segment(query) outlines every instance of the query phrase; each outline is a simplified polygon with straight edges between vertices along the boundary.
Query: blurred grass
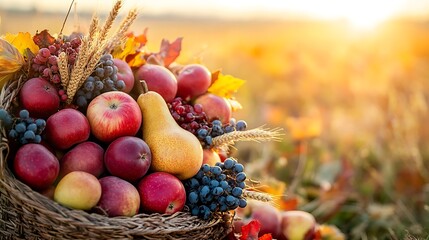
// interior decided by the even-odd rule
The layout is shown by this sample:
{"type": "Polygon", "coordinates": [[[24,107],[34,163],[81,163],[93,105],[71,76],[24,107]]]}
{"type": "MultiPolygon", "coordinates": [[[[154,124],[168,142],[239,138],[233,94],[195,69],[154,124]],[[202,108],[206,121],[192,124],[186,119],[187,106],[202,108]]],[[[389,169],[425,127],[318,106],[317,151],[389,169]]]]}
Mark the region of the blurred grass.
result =
{"type": "MultiPolygon", "coordinates": [[[[245,108],[235,113],[236,118],[246,120],[252,128],[262,125],[285,128],[285,138],[283,142],[259,145],[240,143],[234,155],[246,163],[253,177],[268,181],[273,178],[289,184],[296,179],[295,173],[300,159],[305,153],[306,162],[296,191],[288,193],[284,200],[294,197],[299,199],[299,208],[313,213],[320,223],[334,223],[351,239],[427,239],[429,232],[429,177],[428,173],[429,143],[428,111],[429,82],[429,22],[402,20],[391,21],[371,30],[359,32],[342,22],[320,22],[299,20],[283,22],[267,21],[217,21],[208,19],[176,18],[172,17],[158,18],[142,16],[133,27],[134,33],[141,33],[148,26],[148,48],[157,52],[162,37],[171,40],[184,36],[181,56],[177,60],[182,63],[201,62],[213,70],[221,68],[223,72],[246,80],[246,85],[235,95],[245,108]],[[303,142],[308,146],[304,152],[300,147],[303,142]]],[[[50,29],[52,34],[58,32],[64,19],[62,15],[35,13],[29,14],[0,11],[1,22],[0,33],[26,31],[34,34],[37,30],[50,29]]],[[[65,33],[75,30],[86,31],[90,16],[71,17],[66,26],[65,33]]]]}

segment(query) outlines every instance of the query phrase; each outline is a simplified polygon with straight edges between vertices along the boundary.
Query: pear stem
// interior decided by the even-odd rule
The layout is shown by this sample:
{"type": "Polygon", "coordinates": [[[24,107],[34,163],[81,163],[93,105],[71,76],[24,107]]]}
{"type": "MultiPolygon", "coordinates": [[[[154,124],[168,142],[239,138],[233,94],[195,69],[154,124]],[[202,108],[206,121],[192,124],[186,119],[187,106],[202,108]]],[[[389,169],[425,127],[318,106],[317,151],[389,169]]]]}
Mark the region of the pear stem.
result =
{"type": "Polygon", "coordinates": [[[149,91],[148,88],[147,84],[145,80],[140,80],[143,90],[143,93],[147,93],[149,91]]]}
{"type": "Polygon", "coordinates": [[[147,83],[143,80],[139,80],[140,84],[137,84],[137,89],[136,89],[138,94],[143,94],[148,92],[148,88],[147,83]]]}

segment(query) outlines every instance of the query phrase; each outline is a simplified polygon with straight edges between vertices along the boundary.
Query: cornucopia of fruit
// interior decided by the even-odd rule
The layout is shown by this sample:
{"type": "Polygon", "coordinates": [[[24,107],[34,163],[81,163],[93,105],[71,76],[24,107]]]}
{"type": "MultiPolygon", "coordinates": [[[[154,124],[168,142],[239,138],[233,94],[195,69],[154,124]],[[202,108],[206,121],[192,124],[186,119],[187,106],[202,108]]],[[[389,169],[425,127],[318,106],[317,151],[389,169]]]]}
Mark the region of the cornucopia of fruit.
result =
{"type": "Polygon", "coordinates": [[[228,147],[240,140],[270,140],[278,138],[278,131],[259,128],[248,129],[245,120],[236,121],[231,114],[240,104],[231,97],[241,84],[242,80],[223,75],[219,71],[211,72],[202,64],[179,65],[174,61],[180,52],[180,38],[172,43],[163,40],[160,51],[155,53],[150,52],[145,48],[146,32],[138,37],[127,31],[137,15],[134,9],[123,20],[118,30],[109,37],[108,33],[122,3],[118,1],[104,24],[100,26],[98,17],[93,17],[88,34],[74,33],[67,36],[62,34],[54,37],[45,30],[32,36],[28,33],[10,34],[0,39],[0,60],[7,59],[0,77],[1,87],[7,82],[25,79],[10,109],[0,109],[0,121],[7,134],[11,151],[9,158],[10,167],[15,176],[34,190],[66,207],[104,214],[110,217],[119,216],[132,216],[139,213],[155,213],[170,214],[180,211],[189,211],[192,215],[207,219],[220,212],[225,212],[246,206],[246,199],[257,193],[249,193],[243,165],[228,155],[228,147]]]}

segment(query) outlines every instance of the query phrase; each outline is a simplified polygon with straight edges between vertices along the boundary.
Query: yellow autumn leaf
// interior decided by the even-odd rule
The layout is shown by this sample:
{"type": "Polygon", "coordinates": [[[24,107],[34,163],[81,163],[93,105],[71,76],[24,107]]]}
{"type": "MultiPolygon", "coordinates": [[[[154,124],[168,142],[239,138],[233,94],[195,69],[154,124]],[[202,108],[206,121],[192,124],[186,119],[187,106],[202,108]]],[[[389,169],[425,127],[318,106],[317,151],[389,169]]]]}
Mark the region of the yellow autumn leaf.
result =
{"type": "Polygon", "coordinates": [[[224,75],[220,73],[219,74],[217,80],[212,83],[208,90],[208,92],[212,93],[219,96],[227,98],[231,98],[235,92],[239,91],[238,90],[245,82],[244,80],[234,77],[230,75],[224,75]]]}
{"type": "Polygon", "coordinates": [[[23,55],[19,52],[17,48],[16,48],[8,42],[7,41],[0,38],[0,88],[12,77],[15,72],[19,71],[24,64],[25,62],[23,55]]]}
{"type": "Polygon", "coordinates": [[[39,48],[34,42],[30,33],[26,32],[19,32],[18,34],[14,34],[8,33],[4,36],[2,38],[11,44],[23,55],[24,55],[27,48],[32,52],[32,53],[37,54],[39,48]]]}

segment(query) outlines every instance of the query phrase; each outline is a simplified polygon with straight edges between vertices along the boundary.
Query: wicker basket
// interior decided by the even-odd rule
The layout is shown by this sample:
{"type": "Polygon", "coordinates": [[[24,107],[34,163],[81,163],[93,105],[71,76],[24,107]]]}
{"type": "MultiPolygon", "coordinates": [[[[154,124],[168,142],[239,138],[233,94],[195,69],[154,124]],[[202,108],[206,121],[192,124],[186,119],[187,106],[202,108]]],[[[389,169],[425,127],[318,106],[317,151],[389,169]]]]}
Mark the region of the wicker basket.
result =
{"type": "MultiPolygon", "coordinates": [[[[231,228],[231,215],[220,215],[209,221],[205,221],[191,215],[187,212],[179,212],[172,215],[150,214],[140,214],[133,217],[117,217],[111,218],[98,214],[69,209],[62,206],[33,190],[15,178],[9,168],[8,155],[12,155],[5,129],[1,125],[0,154],[0,239],[187,239],[223,239],[231,228]]],[[[22,75],[14,81],[9,81],[3,88],[0,94],[0,108],[4,108],[9,111],[16,107],[16,97],[19,90],[26,78],[22,75]]]]}

